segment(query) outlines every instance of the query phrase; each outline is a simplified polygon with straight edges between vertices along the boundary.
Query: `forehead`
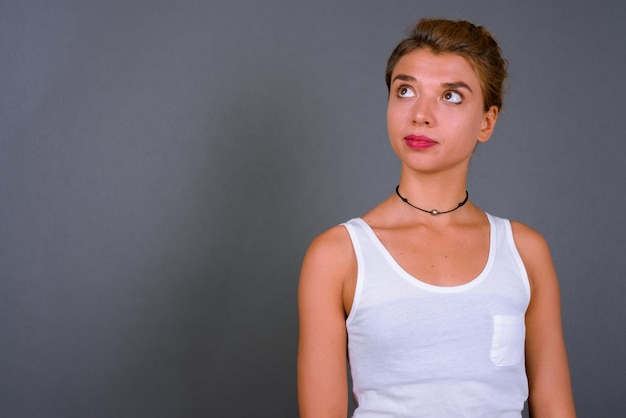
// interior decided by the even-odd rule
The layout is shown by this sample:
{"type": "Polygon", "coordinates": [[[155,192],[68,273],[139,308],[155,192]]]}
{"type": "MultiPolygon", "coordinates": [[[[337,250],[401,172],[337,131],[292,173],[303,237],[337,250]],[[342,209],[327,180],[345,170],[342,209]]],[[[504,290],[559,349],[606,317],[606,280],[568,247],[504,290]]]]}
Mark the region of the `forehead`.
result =
{"type": "Polygon", "coordinates": [[[392,80],[399,74],[408,75],[417,79],[425,81],[431,79],[443,82],[453,82],[462,81],[471,86],[480,87],[480,80],[478,75],[468,60],[460,55],[449,53],[435,54],[427,49],[419,49],[410,52],[402,56],[393,70],[392,75],[392,80]]]}

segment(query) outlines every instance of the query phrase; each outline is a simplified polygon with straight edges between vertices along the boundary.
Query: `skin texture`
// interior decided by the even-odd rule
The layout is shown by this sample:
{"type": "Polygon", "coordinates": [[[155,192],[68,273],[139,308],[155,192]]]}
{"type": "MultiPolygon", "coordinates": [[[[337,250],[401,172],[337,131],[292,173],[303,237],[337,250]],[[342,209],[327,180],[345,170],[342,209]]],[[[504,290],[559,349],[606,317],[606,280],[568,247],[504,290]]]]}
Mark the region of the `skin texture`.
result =
{"type": "MultiPolygon", "coordinates": [[[[400,191],[412,203],[423,208],[445,210],[455,207],[465,196],[468,165],[476,145],[489,139],[497,122],[498,108],[494,106],[485,111],[479,78],[465,58],[451,54],[434,55],[428,49],[418,49],[402,57],[393,70],[387,116],[390,143],[401,163],[400,191]],[[424,149],[414,149],[406,139],[410,134],[429,138],[435,143],[424,149]]],[[[346,371],[347,339],[345,320],[351,309],[356,283],[357,263],[347,230],[337,225],[315,238],[305,256],[300,277],[299,298],[300,332],[298,363],[298,391],[301,417],[346,417],[348,405],[348,384],[346,371]]],[[[363,217],[396,260],[407,272],[425,282],[440,286],[455,286],[469,282],[484,268],[489,252],[489,223],[483,211],[470,202],[456,211],[435,217],[411,208],[393,194],[363,217]]],[[[529,401],[532,417],[575,417],[567,360],[561,326],[558,282],[547,244],[537,232],[519,222],[512,222],[514,238],[530,279],[531,300],[526,316],[526,358],[530,392],[529,401]]]]}

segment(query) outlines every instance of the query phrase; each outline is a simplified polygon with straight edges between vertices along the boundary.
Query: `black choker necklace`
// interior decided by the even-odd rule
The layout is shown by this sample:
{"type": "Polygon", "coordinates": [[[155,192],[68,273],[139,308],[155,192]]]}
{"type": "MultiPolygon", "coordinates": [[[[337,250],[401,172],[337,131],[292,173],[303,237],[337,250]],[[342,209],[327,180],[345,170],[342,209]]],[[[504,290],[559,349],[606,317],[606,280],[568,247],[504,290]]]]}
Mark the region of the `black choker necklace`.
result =
{"type": "Polygon", "coordinates": [[[423,212],[428,213],[434,216],[441,214],[449,213],[454,211],[465,205],[468,200],[469,196],[467,189],[466,191],[466,195],[465,199],[461,202],[454,208],[450,210],[446,211],[439,211],[435,209],[431,210],[426,210],[416,206],[412,204],[404,197],[400,194],[399,189],[399,184],[395,190],[397,194],[402,201],[410,206],[423,212]]]}

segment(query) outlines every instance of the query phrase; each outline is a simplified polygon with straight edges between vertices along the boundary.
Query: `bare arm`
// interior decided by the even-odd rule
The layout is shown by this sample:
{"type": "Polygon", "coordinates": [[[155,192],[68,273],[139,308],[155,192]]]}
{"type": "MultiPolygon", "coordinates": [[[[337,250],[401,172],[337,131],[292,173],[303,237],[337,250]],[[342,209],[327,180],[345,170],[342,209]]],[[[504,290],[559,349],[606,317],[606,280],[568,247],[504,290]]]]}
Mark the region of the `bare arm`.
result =
{"type": "Polygon", "coordinates": [[[347,231],[342,227],[335,227],[314,240],[304,258],[300,279],[298,299],[300,329],[298,355],[298,397],[301,418],[331,417],[346,417],[348,409],[348,385],[346,369],[347,351],[347,336],[345,324],[346,308],[344,304],[344,294],[349,294],[346,290],[346,284],[351,283],[356,276],[356,261],[347,231]]]}
{"type": "Polygon", "coordinates": [[[514,222],[512,224],[515,241],[528,272],[531,288],[531,300],[526,315],[526,365],[529,382],[529,399],[530,415],[534,418],[566,418],[575,417],[574,403],[572,394],[569,369],[561,322],[559,286],[548,245],[540,234],[525,225],[514,222]]]}

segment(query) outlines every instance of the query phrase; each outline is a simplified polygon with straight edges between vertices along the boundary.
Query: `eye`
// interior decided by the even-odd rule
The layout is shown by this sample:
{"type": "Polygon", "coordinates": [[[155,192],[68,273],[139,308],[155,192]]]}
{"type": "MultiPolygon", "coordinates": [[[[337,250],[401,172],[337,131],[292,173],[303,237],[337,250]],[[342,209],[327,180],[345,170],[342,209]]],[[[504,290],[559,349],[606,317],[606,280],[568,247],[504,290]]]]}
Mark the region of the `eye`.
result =
{"type": "Polygon", "coordinates": [[[414,97],[415,95],[414,91],[409,87],[407,86],[400,86],[397,91],[397,93],[398,97],[405,98],[410,97],[414,97]]]}
{"type": "Polygon", "coordinates": [[[453,91],[446,91],[443,95],[442,97],[444,101],[451,103],[458,104],[462,102],[463,98],[463,97],[459,92],[453,91]]]}

